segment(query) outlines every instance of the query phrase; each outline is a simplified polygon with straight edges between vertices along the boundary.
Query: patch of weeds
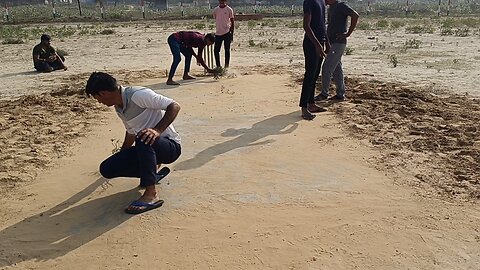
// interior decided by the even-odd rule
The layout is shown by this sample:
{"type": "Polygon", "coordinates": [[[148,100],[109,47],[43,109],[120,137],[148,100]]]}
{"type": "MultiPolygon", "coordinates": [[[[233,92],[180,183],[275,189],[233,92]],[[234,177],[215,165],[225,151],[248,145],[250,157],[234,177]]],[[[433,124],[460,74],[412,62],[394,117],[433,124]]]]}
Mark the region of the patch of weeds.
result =
{"type": "Polygon", "coordinates": [[[356,27],[357,29],[362,30],[370,30],[372,29],[371,25],[367,22],[359,22],[356,27]]]}
{"type": "Polygon", "coordinates": [[[201,22],[197,23],[196,22],[193,26],[194,29],[201,30],[205,29],[206,27],[205,23],[201,22]]]}
{"type": "Polygon", "coordinates": [[[395,69],[396,66],[397,68],[398,63],[398,59],[396,55],[394,54],[392,54],[388,56],[389,60],[389,61],[395,69]]]}
{"type": "Polygon", "coordinates": [[[4,40],[3,39],[2,44],[23,44],[26,42],[22,39],[18,38],[8,38],[4,40]]]}
{"type": "Polygon", "coordinates": [[[440,30],[440,35],[443,36],[453,35],[454,34],[454,30],[450,28],[444,27],[443,26],[440,30]]]}
{"type": "Polygon", "coordinates": [[[406,41],[405,40],[404,48],[407,49],[419,49],[421,44],[423,43],[419,40],[415,39],[410,39],[406,41]]]}
{"type": "Polygon", "coordinates": [[[285,48],[283,45],[278,46],[276,48],[277,50],[281,50],[285,48]]]}
{"type": "Polygon", "coordinates": [[[303,26],[303,22],[298,20],[293,20],[291,21],[287,24],[285,25],[289,28],[302,28],[303,26]]]}
{"type": "Polygon", "coordinates": [[[120,151],[121,150],[122,142],[119,140],[117,139],[113,139],[112,137],[111,141],[113,148],[111,152],[113,154],[114,154],[120,151]]]}
{"type": "Polygon", "coordinates": [[[226,69],[221,67],[215,67],[213,70],[213,78],[216,80],[220,79],[222,77],[226,74],[226,69]]]}
{"type": "Polygon", "coordinates": [[[405,26],[407,24],[403,21],[397,20],[392,20],[390,23],[390,27],[393,29],[397,29],[405,26]]]}
{"type": "Polygon", "coordinates": [[[263,41],[257,45],[258,47],[263,48],[267,48],[268,46],[268,44],[264,41],[263,41]]]}
{"type": "Polygon", "coordinates": [[[275,28],[273,27],[277,27],[277,23],[278,24],[276,20],[270,19],[266,19],[268,20],[264,20],[261,24],[262,28],[264,26],[275,28]]]}
{"type": "Polygon", "coordinates": [[[248,42],[250,47],[253,47],[257,45],[255,43],[254,40],[250,39],[248,42]]]}
{"type": "Polygon", "coordinates": [[[406,33],[420,34],[425,33],[433,33],[434,31],[433,27],[429,25],[417,25],[413,26],[409,26],[405,28],[406,33]]]}
{"type": "Polygon", "coordinates": [[[345,51],[345,55],[352,55],[352,54],[354,50],[354,49],[350,47],[346,47],[345,51]]]}
{"type": "Polygon", "coordinates": [[[99,32],[101,35],[110,35],[115,33],[115,30],[111,29],[105,29],[99,32]]]}
{"type": "Polygon", "coordinates": [[[247,25],[247,29],[249,30],[253,30],[257,25],[257,21],[251,20],[249,21],[248,21],[247,25]]]}
{"type": "Polygon", "coordinates": [[[461,37],[465,37],[469,36],[469,34],[470,30],[467,28],[460,28],[455,31],[455,36],[461,37]]]}
{"type": "Polygon", "coordinates": [[[295,44],[294,43],[290,41],[290,42],[287,43],[287,46],[295,46],[295,44]]]}
{"type": "Polygon", "coordinates": [[[382,19],[378,21],[377,21],[375,25],[376,28],[379,29],[385,29],[389,27],[389,22],[386,20],[382,19]]]}

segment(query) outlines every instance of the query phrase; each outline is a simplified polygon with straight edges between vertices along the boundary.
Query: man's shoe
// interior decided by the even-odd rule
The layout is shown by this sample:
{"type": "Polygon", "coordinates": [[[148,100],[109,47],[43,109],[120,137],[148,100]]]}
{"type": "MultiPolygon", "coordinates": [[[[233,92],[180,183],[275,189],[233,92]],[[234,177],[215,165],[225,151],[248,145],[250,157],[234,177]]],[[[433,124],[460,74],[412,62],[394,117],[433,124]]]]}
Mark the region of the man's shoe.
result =
{"type": "Polygon", "coordinates": [[[338,96],[336,95],[332,97],[328,100],[340,102],[342,101],[346,101],[346,97],[344,96],[338,96]]]}
{"type": "Polygon", "coordinates": [[[327,98],[329,97],[321,94],[320,94],[316,96],[315,96],[314,100],[317,101],[321,101],[329,99],[327,98]]]}

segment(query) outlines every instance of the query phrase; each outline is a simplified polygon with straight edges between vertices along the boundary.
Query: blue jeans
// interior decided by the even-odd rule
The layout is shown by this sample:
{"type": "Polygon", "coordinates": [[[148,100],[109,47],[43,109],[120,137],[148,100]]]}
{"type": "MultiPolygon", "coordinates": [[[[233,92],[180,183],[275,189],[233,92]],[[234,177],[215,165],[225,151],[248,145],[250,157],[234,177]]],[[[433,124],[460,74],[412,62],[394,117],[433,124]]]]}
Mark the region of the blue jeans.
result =
{"type": "Polygon", "coordinates": [[[171,52],[173,56],[173,60],[168,77],[168,79],[172,80],[174,76],[179,63],[181,62],[181,58],[180,53],[182,53],[185,57],[185,62],[184,75],[188,74],[190,70],[190,66],[192,57],[193,55],[192,50],[194,49],[190,48],[187,48],[183,47],[181,43],[172,35],[170,35],[167,41],[169,45],[171,52]]]}
{"type": "Polygon", "coordinates": [[[303,108],[306,108],[308,104],[314,104],[314,99],[316,82],[319,76],[323,58],[318,55],[316,51],[314,43],[305,35],[303,42],[303,48],[305,60],[305,69],[304,80],[302,86],[302,90],[300,99],[299,106],[303,108]]]}
{"type": "Polygon", "coordinates": [[[322,67],[322,87],[321,96],[327,97],[329,93],[329,89],[331,80],[333,74],[333,79],[336,86],[336,96],[342,99],[345,95],[345,91],[344,76],[343,72],[341,59],[346,48],[346,44],[340,43],[333,43],[329,52],[326,57],[322,67]]]}
{"type": "Polygon", "coordinates": [[[158,137],[152,146],[144,143],[138,138],[135,141],[135,145],[131,147],[114,154],[102,162],[100,166],[100,172],[102,176],[109,179],[119,177],[133,177],[140,178],[140,186],[144,187],[156,184],[155,183],[156,165],[161,164],[168,164],[177,160],[181,153],[181,146],[176,142],[165,137],[158,137]]]}

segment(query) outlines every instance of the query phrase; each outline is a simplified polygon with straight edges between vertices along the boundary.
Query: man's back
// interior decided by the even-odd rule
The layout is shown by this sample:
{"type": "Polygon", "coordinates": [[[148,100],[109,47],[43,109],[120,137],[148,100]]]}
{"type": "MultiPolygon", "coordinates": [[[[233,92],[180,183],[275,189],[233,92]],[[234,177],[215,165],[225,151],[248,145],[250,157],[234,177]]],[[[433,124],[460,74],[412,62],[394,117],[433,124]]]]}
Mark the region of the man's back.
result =
{"type": "Polygon", "coordinates": [[[305,13],[311,15],[311,19],[310,26],[314,34],[318,40],[322,42],[326,40],[325,17],[325,0],[304,0],[303,7],[305,13]]]}

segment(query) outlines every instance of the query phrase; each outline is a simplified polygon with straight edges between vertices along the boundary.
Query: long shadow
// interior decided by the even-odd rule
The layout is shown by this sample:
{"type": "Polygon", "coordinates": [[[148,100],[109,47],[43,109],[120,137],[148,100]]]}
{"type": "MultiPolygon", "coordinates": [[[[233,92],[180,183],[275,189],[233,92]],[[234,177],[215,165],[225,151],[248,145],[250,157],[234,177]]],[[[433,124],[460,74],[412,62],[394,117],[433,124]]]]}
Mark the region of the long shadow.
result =
{"type": "Polygon", "coordinates": [[[272,142],[275,140],[270,139],[262,141],[258,141],[269,136],[287,134],[293,132],[298,126],[297,122],[301,120],[297,111],[285,114],[274,116],[253,124],[251,128],[235,129],[228,129],[221,134],[224,137],[235,137],[234,139],[214,145],[198,153],[192,158],[178,163],[175,167],[176,170],[186,170],[198,168],[213,160],[217,156],[239,148],[267,144],[272,142]]]}
{"type": "Polygon", "coordinates": [[[123,212],[123,208],[138,195],[138,190],[134,189],[89,201],[77,206],[71,207],[80,200],[88,196],[97,188],[105,183],[105,178],[99,178],[92,184],[62,203],[38,215],[34,215],[0,231],[0,268],[29,260],[44,261],[60,257],[95,239],[105,233],[121,224],[131,217],[123,212]]]}
{"type": "Polygon", "coordinates": [[[183,85],[188,85],[197,83],[208,84],[212,83],[216,83],[218,81],[207,81],[205,80],[210,77],[198,77],[194,80],[179,80],[180,85],[168,85],[164,82],[148,85],[144,86],[153,90],[162,90],[175,89],[183,85]]]}
{"type": "Polygon", "coordinates": [[[4,78],[13,77],[19,75],[29,75],[40,74],[39,72],[35,71],[23,71],[25,72],[20,72],[5,74],[1,75],[0,78],[4,78]]]}

